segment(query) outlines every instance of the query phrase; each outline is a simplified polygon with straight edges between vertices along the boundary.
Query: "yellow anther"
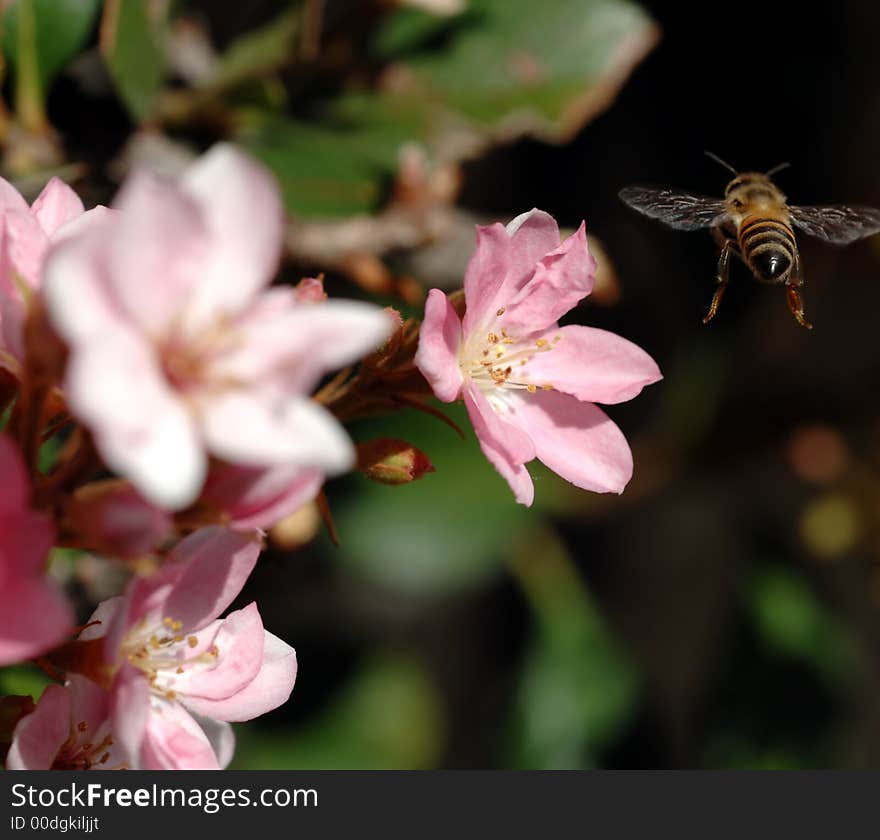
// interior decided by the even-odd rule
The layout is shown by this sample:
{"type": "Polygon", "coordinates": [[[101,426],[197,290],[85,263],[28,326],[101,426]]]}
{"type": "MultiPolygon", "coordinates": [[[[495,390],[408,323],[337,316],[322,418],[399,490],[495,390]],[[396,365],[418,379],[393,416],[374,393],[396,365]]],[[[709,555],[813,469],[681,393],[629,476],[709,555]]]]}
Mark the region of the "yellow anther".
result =
{"type": "Polygon", "coordinates": [[[534,393],[537,391],[537,387],[533,384],[529,384],[526,386],[529,393],[534,393]]]}
{"type": "Polygon", "coordinates": [[[187,639],[187,643],[189,647],[194,648],[198,643],[198,638],[194,635],[190,635],[187,639]]]}
{"type": "Polygon", "coordinates": [[[536,343],[537,348],[542,348],[546,346],[548,342],[547,341],[546,339],[538,339],[536,343]]]}
{"type": "Polygon", "coordinates": [[[505,313],[506,309],[505,307],[502,307],[498,309],[496,313],[496,317],[500,317],[501,316],[505,313]]]}
{"type": "Polygon", "coordinates": [[[489,343],[494,344],[498,342],[499,338],[497,334],[493,332],[489,333],[487,338],[488,338],[489,343]]]}

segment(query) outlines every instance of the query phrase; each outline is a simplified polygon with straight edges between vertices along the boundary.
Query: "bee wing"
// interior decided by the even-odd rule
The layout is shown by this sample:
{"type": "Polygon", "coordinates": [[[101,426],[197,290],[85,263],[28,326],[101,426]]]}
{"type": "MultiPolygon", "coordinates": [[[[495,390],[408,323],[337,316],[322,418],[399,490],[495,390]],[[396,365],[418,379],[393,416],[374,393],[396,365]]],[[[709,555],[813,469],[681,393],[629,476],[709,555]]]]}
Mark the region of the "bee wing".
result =
{"type": "Polygon", "coordinates": [[[867,207],[840,205],[830,206],[796,206],[790,207],[791,220],[794,225],[810,235],[836,245],[845,245],[857,240],[880,232],[880,209],[867,207]]]}
{"type": "Polygon", "coordinates": [[[722,200],[693,194],[670,188],[631,186],[620,191],[619,196],[624,202],[639,212],[651,218],[657,219],[674,228],[682,230],[694,230],[719,224],[726,213],[726,205],[722,200]]]}

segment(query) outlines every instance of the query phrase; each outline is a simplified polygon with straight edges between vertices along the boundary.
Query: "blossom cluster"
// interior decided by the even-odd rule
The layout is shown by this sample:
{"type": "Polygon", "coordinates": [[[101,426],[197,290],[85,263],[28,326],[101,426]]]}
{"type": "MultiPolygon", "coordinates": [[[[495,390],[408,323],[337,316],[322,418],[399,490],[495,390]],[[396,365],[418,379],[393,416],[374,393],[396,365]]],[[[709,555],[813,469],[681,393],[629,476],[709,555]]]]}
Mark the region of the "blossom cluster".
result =
{"type": "Polygon", "coordinates": [[[591,291],[595,269],[583,227],[563,242],[553,217],[535,209],[511,222],[478,229],[477,248],[464,279],[464,309],[437,289],[428,294],[423,325],[368,302],[328,298],[319,279],[270,286],[281,262],[285,223],[278,185],[261,165],[229,145],[218,145],[171,182],[144,170],[131,174],[111,206],[86,209],[72,188],[54,178],[30,206],[10,183],[0,180],[0,402],[7,418],[0,445],[0,666],[34,660],[54,679],[41,696],[0,698],[0,744],[7,769],[215,769],[227,766],[234,752],[233,722],[249,720],[286,703],[298,672],[295,650],[265,628],[256,602],[233,608],[258,560],[268,529],[321,494],[325,479],[356,468],[387,485],[406,483],[434,470],[426,456],[404,441],[384,439],[353,444],[343,421],[408,406],[436,413],[427,400],[464,401],[482,450],[524,505],[535,495],[526,463],[537,458],[579,488],[620,493],[633,473],[630,449],[618,427],[594,404],[625,401],[661,377],[654,361],[636,345],[602,330],[558,324],[558,319],[591,291]],[[129,572],[124,591],[81,616],[46,572],[53,545],[113,558],[129,572]]]}

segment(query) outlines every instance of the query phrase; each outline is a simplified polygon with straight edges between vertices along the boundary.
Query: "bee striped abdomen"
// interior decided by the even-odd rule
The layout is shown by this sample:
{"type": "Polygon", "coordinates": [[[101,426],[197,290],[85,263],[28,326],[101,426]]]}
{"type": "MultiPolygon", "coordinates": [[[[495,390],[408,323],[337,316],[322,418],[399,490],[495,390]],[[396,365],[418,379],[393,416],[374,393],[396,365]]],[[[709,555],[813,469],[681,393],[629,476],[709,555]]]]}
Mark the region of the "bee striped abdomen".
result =
{"type": "Polygon", "coordinates": [[[794,236],[790,226],[781,220],[755,217],[749,217],[741,224],[738,236],[741,252],[745,260],[759,278],[767,282],[782,282],[788,275],[795,259],[796,249],[794,236]]]}

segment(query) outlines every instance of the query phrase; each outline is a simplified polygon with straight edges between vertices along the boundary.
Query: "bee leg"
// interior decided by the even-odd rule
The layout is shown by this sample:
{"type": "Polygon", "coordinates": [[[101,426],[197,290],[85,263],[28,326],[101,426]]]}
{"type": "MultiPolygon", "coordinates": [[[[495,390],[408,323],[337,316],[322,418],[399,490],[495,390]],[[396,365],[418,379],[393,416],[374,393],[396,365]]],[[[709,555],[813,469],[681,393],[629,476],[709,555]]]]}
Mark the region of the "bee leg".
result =
{"type": "Polygon", "coordinates": [[[790,277],[786,282],[786,295],[789,308],[795,318],[800,325],[807,329],[812,329],[813,325],[805,318],[804,314],[803,303],[799,290],[803,283],[803,279],[800,272],[800,262],[798,256],[796,256],[793,270],[790,277]]]}
{"type": "Polygon", "coordinates": [[[717,287],[712,299],[709,309],[706,315],[703,319],[703,323],[706,324],[714,318],[720,305],[725,290],[729,281],[729,273],[730,255],[735,245],[734,241],[730,239],[726,239],[722,244],[718,262],[717,287]]]}

